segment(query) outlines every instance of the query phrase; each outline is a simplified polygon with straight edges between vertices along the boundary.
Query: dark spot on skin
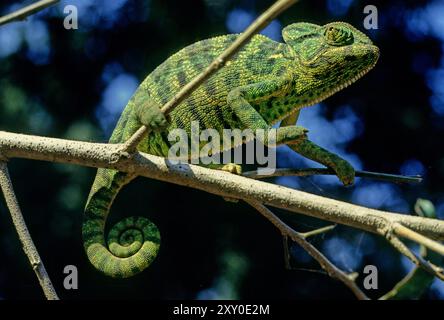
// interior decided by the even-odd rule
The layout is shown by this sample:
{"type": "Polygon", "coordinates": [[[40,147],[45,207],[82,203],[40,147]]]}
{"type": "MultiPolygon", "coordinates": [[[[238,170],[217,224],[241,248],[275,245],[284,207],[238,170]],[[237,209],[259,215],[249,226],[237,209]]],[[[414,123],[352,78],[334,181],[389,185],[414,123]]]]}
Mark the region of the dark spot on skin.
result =
{"type": "Polygon", "coordinates": [[[187,82],[187,78],[185,73],[182,71],[180,71],[179,73],[178,71],[177,78],[180,86],[184,86],[187,82]]]}
{"type": "Polygon", "coordinates": [[[236,35],[230,35],[226,36],[223,42],[224,46],[224,47],[228,47],[231,43],[235,41],[238,36],[236,35]]]}
{"type": "Polygon", "coordinates": [[[160,73],[153,73],[153,79],[156,84],[160,79],[160,73]]]}
{"type": "Polygon", "coordinates": [[[224,79],[224,83],[227,89],[228,88],[232,88],[237,86],[239,82],[240,74],[241,73],[237,70],[233,70],[232,73],[231,77],[225,77],[224,79]]]}
{"type": "Polygon", "coordinates": [[[169,147],[171,147],[171,144],[168,139],[168,134],[165,130],[164,132],[161,132],[161,137],[164,143],[169,147]]]}
{"type": "Polygon", "coordinates": [[[325,72],[321,74],[316,74],[315,77],[317,80],[322,80],[326,79],[330,77],[330,74],[327,72],[325,72]]]}
{"type": "Polygon", "coordinates": [[[217,93],[215,89],[216,89],[215,86],[210,84],[211,83],[206,82],[204,86],[205,90],[205,91],[209,97],[214,97],[217,93]]]}
{"type": "Polygon", "coordinates": [[[277,71],[277,75],[279,76],[283,75],[286,71],[286,67],[285,66],[281,66],[277,71]]]}
{"type": "Polygon", "coordinates": [[[345,58],[345,60],[349,62],[354,61],[358,58],[357,57],[353,55],[347,55],[345,58]]]}
{"type": "Polygon", "coordinates": [[[229,123],[227,121],[222,109],[222,106],[218,106],[215,108],[217,117],[218,118],[220,123],[221,123],[223,128],[229,128],[229,123]]]}
{"type": "Polygon", "coordinates": [[[267,41],[262,41],[259,45],[259,52],[263,53],[270,52],[271,52],[273,48],[274,50],[274,46],[269,44],[271,43],[267,41]]]}

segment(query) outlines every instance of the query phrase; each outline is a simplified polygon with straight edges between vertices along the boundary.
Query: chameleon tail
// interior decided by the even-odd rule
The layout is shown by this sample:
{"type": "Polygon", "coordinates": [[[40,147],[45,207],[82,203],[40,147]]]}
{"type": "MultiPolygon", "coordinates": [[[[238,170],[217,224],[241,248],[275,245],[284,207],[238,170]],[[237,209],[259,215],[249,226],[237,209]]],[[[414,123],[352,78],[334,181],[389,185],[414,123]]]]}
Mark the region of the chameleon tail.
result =
{"type": "Polygon", "coordinates": [[[131,217],[124,219],[115,225],[109,232],[106,246],[104,234],[105,224],[110,208],[116,196],[122,187],[133,179],[133,175],[108,169],[99,169],[92,187],[85,210],[82,230],[84,245],[88,258],[95,268],[107,275],[116,278],[127,278],[139,273],[150,265],[157,255],[160,244],[160,233],[156,226],[148,218],[136,217],[131,217]]]}

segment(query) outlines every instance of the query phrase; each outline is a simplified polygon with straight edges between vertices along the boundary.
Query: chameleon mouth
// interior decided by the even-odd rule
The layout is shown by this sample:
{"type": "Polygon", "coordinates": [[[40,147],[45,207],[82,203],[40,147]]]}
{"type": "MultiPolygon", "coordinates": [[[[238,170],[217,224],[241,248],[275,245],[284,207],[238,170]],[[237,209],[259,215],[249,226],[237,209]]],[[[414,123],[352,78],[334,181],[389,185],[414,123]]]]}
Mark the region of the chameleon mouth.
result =
{"type": "Polygon", "coordinates": [[[358,73],[352,78],[334,87],[329,91],[326,91],[326,93],[314,99],[309,103],[304,106],[309,106],[320,102],[331,96],[339,91],[340,91],[346,88],[361,78],[367,73],[375,66],[376,62],[376,61],[358,73]]]}

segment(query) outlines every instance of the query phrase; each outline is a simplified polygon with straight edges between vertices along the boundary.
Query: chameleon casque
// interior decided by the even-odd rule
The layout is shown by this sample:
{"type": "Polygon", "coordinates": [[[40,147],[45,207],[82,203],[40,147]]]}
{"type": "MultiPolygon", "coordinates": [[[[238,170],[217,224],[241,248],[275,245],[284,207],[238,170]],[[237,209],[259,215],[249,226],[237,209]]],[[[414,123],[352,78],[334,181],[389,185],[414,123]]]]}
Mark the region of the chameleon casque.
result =
{"type": "MultiPolygon", "coordinates": [[[[159,108],[170,100],[177,91],[201,72],[236,39],[237,35],[225,35],[197,42],[177,52],[155,69],[141,84],[126,106],[110,139],[110,144],[126,141],[143,123],[149,127],[151,133],[138,145],[138,150],[151,154],[166,157],[172,143],[167,140],[169,130],[183,128],[190,134],[190,121],[198,121],[201,129],[212,128],[220,132],[224,129],[261,129],[270,130],[275,123],[282,121],[276,133],[276,145],[286,144],[297,153],[333,169],[343,185],[353,184],[355,172],[348,162],[311,142],[306,135],[307,130],[295,125],[301,108],[318,103],[357,80],[374,66],[379,56],[379,51],[369,38],[349,24],[342,22],[333,22],[323,26],[307,23],[294,23],[284,28],[282,33],[285,43],[276,42],[262,35],[256,35],[220,70],[206,81],[165,118],[159,108]]],[[[134,174],[99,168],[88,198],[84,214],[83,231],[84,246],[90,261],[100,271],[111,277],[123,278],[135,275],[150,265],[158,253],[160,242],[160,235],[156,226],[146,218],[138,217],[127,218],[116,224],[109,232],[107,243],[105,239],[105,222],[114,199],[121,188],[135,178],[134,174]]],[[[231,164],[219,168],[239,174],[239,166],[231,164]]]]}

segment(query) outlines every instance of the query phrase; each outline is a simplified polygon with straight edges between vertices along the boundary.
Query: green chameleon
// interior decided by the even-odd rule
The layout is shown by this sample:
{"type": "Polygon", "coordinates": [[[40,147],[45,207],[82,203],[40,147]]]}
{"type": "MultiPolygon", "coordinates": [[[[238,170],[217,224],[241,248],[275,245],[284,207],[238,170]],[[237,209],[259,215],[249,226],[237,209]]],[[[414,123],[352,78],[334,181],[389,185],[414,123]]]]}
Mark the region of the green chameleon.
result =
{"type": "MultiPolygon", "coordinates": [[[[168,139],[168,132],[180,127],[190,134],[191,121],[198,121],[201,129],[215,129],[222,135],[222,129],[255,129],[271,130],[273,124],[282,121],[276,132],[276,142],[270,145],[266,137],[260,141],[269,146],[285,144],[298,153],[333,169],[344,185],[350,185],[354,182],[355,171],[348,162],[311,142],[306,135],[307,129],[295,125],[301,108],[318,103],[354,82],[374,67],[379,55],[379,50],[368,37],[347,23],[335,22],[323,26],[307,23],[295,23],[284,28],[282,33],[285,43],[276,42],[262,35],[256,35],[219,71],[206,81],[166,117],[159,108],[170,100],[177,91],[200,73],[239,36],[225,35],[197,42],[177,52],[159,66],[144,80],[126,106],[110,139],[110,143],[119,143],[125,141],[143,124],[149,127],[150,133],[138,146],[139,151],[166,157],[172,143],[168,139]]],[[[84,246],[90,261],[97,269],[109,276],[120,278],[133,276],[150,265],[158,253],[160,242],[160,235],[156,226],[146,218],[136,217],[125,218],[109,231],[107,245],[104,236],[107,216],[114,199],[121,188],[135,178],[134,174],[99,168],[88,198],[84,215],[83,230],[84,246]]],[[[241,167],[233,164],[219,165],[220,169],[239,174],[241,167]]]]}

